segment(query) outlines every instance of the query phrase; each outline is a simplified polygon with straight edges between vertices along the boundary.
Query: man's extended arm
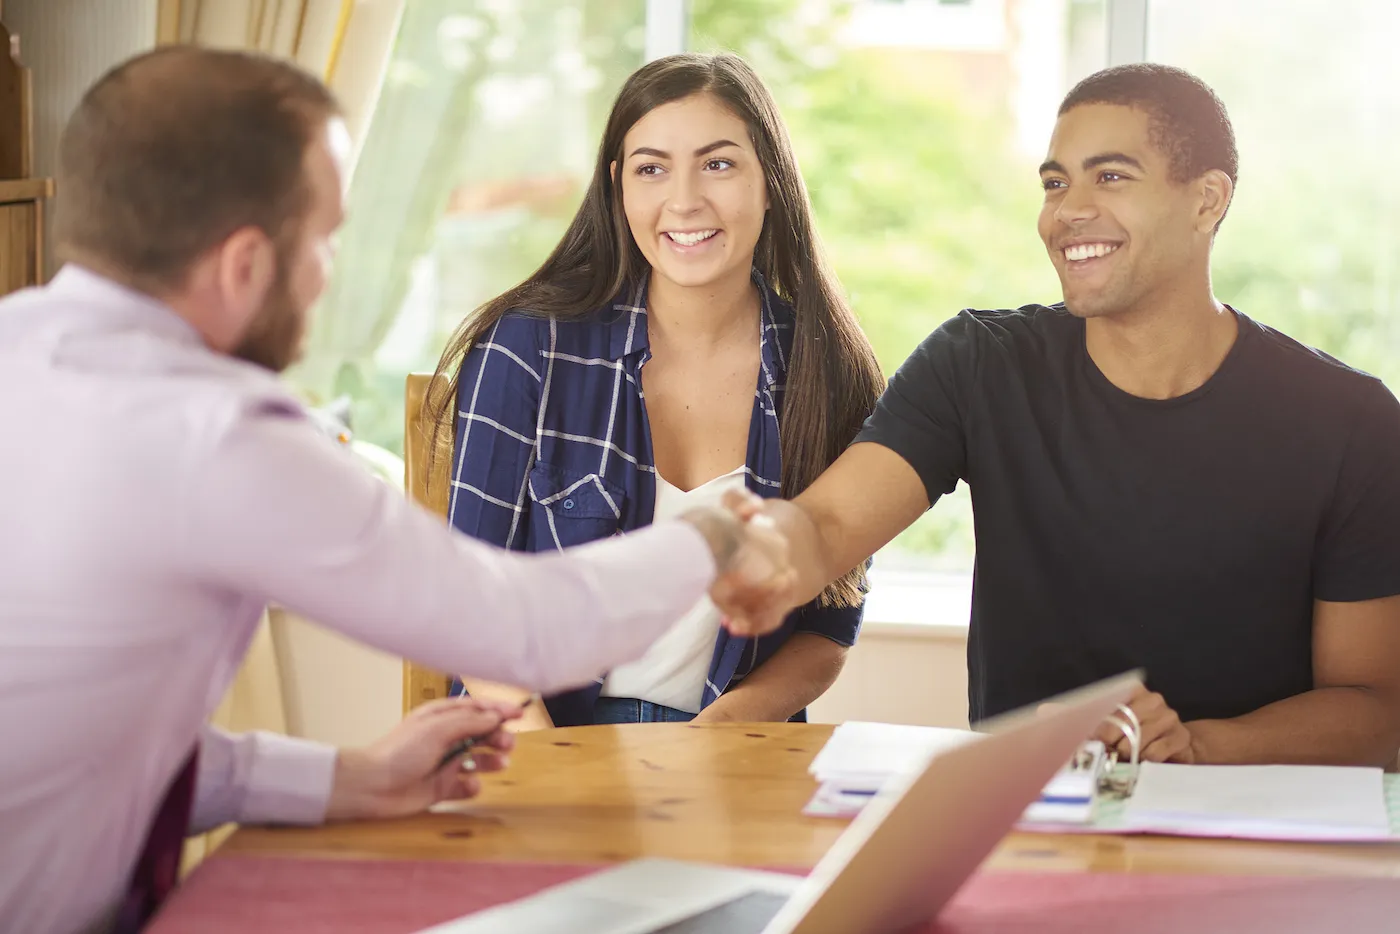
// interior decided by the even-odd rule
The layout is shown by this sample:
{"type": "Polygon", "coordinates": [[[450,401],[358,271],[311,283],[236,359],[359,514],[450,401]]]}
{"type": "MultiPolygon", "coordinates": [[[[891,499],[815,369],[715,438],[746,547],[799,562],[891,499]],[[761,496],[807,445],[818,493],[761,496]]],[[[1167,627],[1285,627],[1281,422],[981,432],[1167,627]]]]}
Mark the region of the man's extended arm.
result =
{"type": "MultiPolygon", "coordinates": [[[[560,553],[522,555],[499,550],[444,528],[438,519],[412,504],[310,430],[296,409],[271,403],[232,420],[189,476],[183,532],[171,543],[196,577],[240,597],[272,601],[378,648],[447,670],[550,692],[584,684],[611,667],[636,658],[711,586],[767,577],[788,578],[786,550],[778,535],[716,509],[560,553]]],[[[740,620],[729,625],[739,635],[760,634],[740,620]]]]}
{"type": "Polygon", "coordinates": [[[747,612],[753,615],[750,625],[772,628],[791,610],[813,599],[831,582],[867,559],[917,519],[929,506],[929,496],[916,471],[899,455],[880,444],[860,443],[851,446],[805,491],[793,501],[765,500],[762,509],[788,540],[790,562],[795,573],[791,586],[759,596],[746,594],[747,603],[728,606],[723,601],[728,588],[717,588],[716,602],[731,615],[747,612]]]}

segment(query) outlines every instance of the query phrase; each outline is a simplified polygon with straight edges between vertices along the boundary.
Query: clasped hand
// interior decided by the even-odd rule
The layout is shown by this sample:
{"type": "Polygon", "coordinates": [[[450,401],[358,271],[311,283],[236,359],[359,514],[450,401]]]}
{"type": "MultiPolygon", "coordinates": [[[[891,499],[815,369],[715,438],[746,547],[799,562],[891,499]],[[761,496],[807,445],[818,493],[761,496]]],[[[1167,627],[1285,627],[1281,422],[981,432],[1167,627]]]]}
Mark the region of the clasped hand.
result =
{"type": "Polygon", "coordinates": [[[776,630],[795,603],[797,573],[792,563],[789,542],[771,518],[763,513],[763,499],[748,491],[730,491],[723,500],[723,506],[732,521],[737,539],[727,560],[719,562],[718,574],[711,587],[710,596],[724,618],[724,624],[733,634],[744,637],[757,637],[776,630]]]}

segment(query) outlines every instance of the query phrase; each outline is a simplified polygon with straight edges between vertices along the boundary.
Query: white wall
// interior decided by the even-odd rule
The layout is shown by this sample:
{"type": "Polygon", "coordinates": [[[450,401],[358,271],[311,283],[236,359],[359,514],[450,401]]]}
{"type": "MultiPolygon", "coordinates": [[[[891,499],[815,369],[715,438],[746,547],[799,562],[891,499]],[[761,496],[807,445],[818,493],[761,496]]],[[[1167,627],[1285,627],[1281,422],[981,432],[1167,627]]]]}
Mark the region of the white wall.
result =
{"type": "MultiPolygon", "coordinates": [[[[966,630],[953,626],[868,623],[835,686],[808,709],[812,722],[837,723],[847,720],[867,720],[962,728],[967,728],[966,630]]],[[[272,629],[280,660],[288,732],[339,745],[366,745],[398,722],[402,708],[402,660],[369,648],[300,618],[273,610],[272,629]]]]}
{"type": "Polygon", "coordinates": [[[278,655],[288,733],[342,746],[362,746],[382,735],[401,719],[403,701],[402,660],[363,645],[335,632],[275,608],[271,612],[271,628],[278,655]]]}
{"type": "MultiPolygon", "coordinates": [[[[58,141],[63,127],[86,89],[110,68],[132,56],[155,46],[158,0],[4,0],[4,16],[7,27],[20,38],[21,62],[32,71],[34,95],[34,172],[39,177],[52,177],[56,169],[58,141]]],[[[48,225],[45,249],[49,275],[53,273],[52,225],[48,225]]]]}
{"type": "Polygon", "coordinates": [[[809,719],[814,722],[839,723],[849,719],[959,728],[968,728],[966,650],[966,627],[922,624],[884,624],[867,622],[834,687],[809,707],[809,719]]]}

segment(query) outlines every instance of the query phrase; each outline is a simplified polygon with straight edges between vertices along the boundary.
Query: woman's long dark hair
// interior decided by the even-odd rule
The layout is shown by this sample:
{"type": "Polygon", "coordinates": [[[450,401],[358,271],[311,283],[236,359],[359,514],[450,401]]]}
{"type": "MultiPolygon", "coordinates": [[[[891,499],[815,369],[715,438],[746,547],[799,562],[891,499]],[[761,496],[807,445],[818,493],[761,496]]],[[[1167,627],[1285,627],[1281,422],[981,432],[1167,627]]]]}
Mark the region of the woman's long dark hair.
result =
{"type": "MultiPolygon", "coordinates": [[[[555,250],[527,280],[474,311],[455,331],[441,359],[424,404],[425,424],[433,424],[433,456],[451,447],[459,366],[468,350],[510,310],[561,319],[587,317],[649,274],[650,268],[631,236],[623,208],[620,175],[625,134],[653,108],[697,94],[711,93],[746,123],[764,174],[770,204],[752,262],[773,289],[795,308],[795,328],[780,421],[782,494],[791,499],[810,485],[842,452],[859,429],[885,384],[874,353],[844,298],[825,259],[814,228],[809,201],[785,127],[770,94],[748,64],[733,54],[678,54],[651,62],[628,78],[611,110],[585,200],[555,250]]],[[[822,604],[846,607],[860,603],[864,572],[858,569],[833,582],[822,595],[822,604]]]]}

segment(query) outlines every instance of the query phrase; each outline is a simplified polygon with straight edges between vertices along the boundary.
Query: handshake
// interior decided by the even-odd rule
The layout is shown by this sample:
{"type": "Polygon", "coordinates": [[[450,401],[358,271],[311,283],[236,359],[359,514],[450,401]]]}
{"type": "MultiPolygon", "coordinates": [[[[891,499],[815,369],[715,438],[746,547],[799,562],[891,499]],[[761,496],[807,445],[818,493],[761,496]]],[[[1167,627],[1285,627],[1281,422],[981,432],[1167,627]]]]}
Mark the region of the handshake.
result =
{"type": "Polygon", "coordinates": [[[689,511],[680,517],[699,529],[709,545],[716,564],[716,577],[710,588],[710,597],[724,618],[724,626],[735,635],[746,637],[761,636],[777,629],[789,611],[798,604],[797,595],[798,576],[793,564],[789,540],[764,510],[764,501],[749,490],[727,492],[720,508],[706,507],[689,511]]]}

